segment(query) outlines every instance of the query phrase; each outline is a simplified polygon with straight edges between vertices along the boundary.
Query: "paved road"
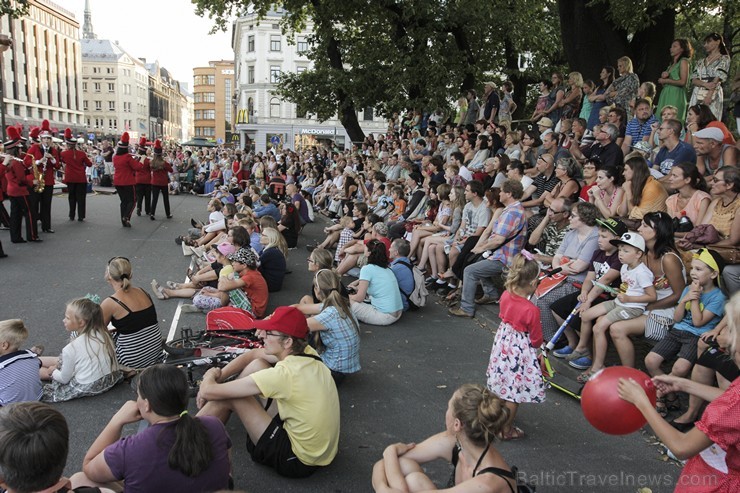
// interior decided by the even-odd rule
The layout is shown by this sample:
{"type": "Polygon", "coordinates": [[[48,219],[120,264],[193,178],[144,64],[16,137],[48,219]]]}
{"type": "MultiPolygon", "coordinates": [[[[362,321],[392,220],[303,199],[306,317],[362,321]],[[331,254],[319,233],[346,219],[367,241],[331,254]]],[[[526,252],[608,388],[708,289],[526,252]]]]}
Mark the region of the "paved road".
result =
{"type": "MultiPolygon", "coordinates": [[[[388,443],[419,440],[443,429],[446,403],[455,388],[466,382],[483,382],[493,335],[475,321],[450,318],[442,306],[432,303],[421,311],[407,314],[392,327],[362,326],[362,372],[345,382],[340,391],[342,414],[340,452],[334,464],[305,481],[286,480],[251,462],[244,450],[245,433],[234,419],[227,425],[234,443],[233,468],[237,487],[249,491],[272,492],[312,491],[371,492],[370,469],[388,443]]],[[[65,301],[90,293],[106,296],[112,293],[102,277],[108,258],[124,255],[133,261],[135,283],[147,288],[151,280],[182,280],[188,263],[172,240],[187,228],[191,216],[205,218],[206,199],[189,196],[172,196],[174,219],[151,221],[147,217],[133,218],[133,229],[120,228],[117,196],[92,195],[88,199],[88,221],[68,223],[66,197],[55,197],[53,214],[55,235],[45,234],[43,244],[10,245],[8,232],[0,232],[8,257],[0,262],[0,319],[22,317],[31,331],[29,345],[44,343],[47,355],[60,353],[66,339],[62,321],[65,301]]],[[[592,429],[583,419],[578,402],[556,391],[548,391],[546,404],[523,405],[517,422],[529,435],[521,441],[497,444],[504,456],[544,492],[636,491],[643,481],[652,481],[652,492],[671,492],[679,471],[675,465],[660,461],[658,450],[640,433],[619,437],[606,436],[592,429]]],[[[79,470],[84,452],[120,405],[135,395],[128,385],[121,385],[105,395],[56,405],[66,415],[73,433],[67,474],[79,470]]],[[[284,290],[271,299],[270,307],[296,302],[309,288],[311,280],[306,271],[305,243],[323,236],[320,225],[308,225],[298,250],[290,251],[289,262],[292,269],[284,290]]],[[[163,334],[169,330],[178,301],[155,301],[163,334]]],[[[428,469],[438,484],[445,484],[451,470],[448,464],[434,464],[428,469]]],[[[202,327],[203,314],[181,314],[179,326],[202,327]]]]}

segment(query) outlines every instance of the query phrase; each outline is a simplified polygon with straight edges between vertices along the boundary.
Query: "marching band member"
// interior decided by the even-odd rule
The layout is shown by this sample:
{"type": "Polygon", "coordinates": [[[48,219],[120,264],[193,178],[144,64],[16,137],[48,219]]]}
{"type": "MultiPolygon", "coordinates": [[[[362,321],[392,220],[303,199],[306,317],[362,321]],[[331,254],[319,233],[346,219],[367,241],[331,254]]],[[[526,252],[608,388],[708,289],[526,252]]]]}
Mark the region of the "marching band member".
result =
{"type": "Polygon", "coordinates": [[[65,165],[65,170],[64,183],[67,184],[68,191],[69,213],[69,220],[73,221],[75,217],[75,208],[77,212],[78,221],[83,222],[86,216],[86,206],[87,184],[86,167],[91,167],[92,163],[85,152],[77,148],[77,140],[73,137],[71,129],[67,128],[64,133],[64,138],[67,145],[67,149],[61,153],[61,159],[65,165]]]}
{"type": "Polygon", "coordinates": [[[42,241],[38,236],[29,198],[30,191],[35,183],[34,176],[26,166],[20,156],[23,149],[20,136],[16,128],[10,127],[6,130],[9,140],[4,143],[4,148],[7,155],[4,162],[8,184],[8,194],[11,203],[10,226],[11,243],[24,243],[28,241],[38,242],[42,241]],[[26,224],[26,240],[22,239],[21,230],[22,222],[25,218],[26,224]]]}
{"type": "Polygon", "coordinates": [[[135,176],[137,205],[136,210],[137,216],[141,216],[142,208],[142,200],[144,203],[144,210],[146,215],[151,215],[151,174],[150,161],[147,155],[147,142],[146,137],[141,137],[137,147],[137,154],[139,159],[143,166],[142,170],[137,170],[135,176]]]}
{"type": "MultiPolygon", "coordinates": [[[[36,202],[37,220],[40,219],[42,224],[42,231],[49,233],[55,233],[51,226],[51,209],[56,170],[60,169],[61,163],[59,149],[52,145],[52,134],[48,120],[43,120],[39,134],[40,144],[33,144],[24,158],[26,166],[31,167],[35,163],[43,175],[44,186],[35,188],[34,193],[36,202]]],[[[32,207],[34,206],[33,199],[31,201],[32,207]]]]}
{"type": "Polygon", "coordinates": [[[163,158],[163,150],[161,146],[161,142],[158,138],[154,143],[153,151],[154,156],[150,163],[151,171],[151,190],[152,198],[150,219],[154,221],[160,192],[163,197],[163,201],[166,215],[168,219],[173,217],[170,211],[169,195],[168,191],[169,179],[169,173],[173,173],[173,168],[170,162],[163,158]]]}
{"type": "Polygon", "coordinates": [[[116,148],[115,156],[113,157],[114,173],[114,184],[120,200],[120,208],[121,220],[123,227],[131,227],[130,219],[136,204],[135,173],[144,168],[139,156],[135,157],[129,153],[129,136],[128,132],[124,132],[116,148]]]}

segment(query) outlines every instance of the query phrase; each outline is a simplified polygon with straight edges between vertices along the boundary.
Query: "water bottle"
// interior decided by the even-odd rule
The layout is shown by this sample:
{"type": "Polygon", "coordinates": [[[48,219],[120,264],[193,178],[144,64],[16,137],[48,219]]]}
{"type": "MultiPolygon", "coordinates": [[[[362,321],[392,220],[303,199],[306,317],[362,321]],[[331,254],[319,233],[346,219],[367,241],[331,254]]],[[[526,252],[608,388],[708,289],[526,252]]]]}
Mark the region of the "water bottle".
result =
{"type": "Polygon", "coordinates": [[[691,220],[687,216],[685,211],[681,211],[681,215],[678,223],[677,232],[690,232],[693,228],[693,224],[691,220]]]}

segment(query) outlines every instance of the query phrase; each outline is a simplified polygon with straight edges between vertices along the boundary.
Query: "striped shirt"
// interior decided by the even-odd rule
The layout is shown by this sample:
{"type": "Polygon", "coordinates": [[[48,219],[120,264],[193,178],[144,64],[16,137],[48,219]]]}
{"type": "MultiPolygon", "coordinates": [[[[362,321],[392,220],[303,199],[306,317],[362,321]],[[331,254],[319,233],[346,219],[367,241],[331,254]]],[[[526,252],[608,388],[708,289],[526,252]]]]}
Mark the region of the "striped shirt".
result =
{"type": "Polygon", "coordinates": [[[511,204],[506,207],[497,221],[492,231],[490,239],[495,235],[503,236],[505,243],[492,254],[487,260],[497,260],[505,265],[509,265],[515,255],[521,252],[525,244],[527,232],[527,221],[524,209],[519,201],[511,204]]]}
{"type": "Polygon", "coordinates": [[[0,406],[5,406],[14,402],[37,401],[41,399],[42,389],[39,373],[41,362],[36,354],[28,350],[20,350],[0,356],[0,406]]]}

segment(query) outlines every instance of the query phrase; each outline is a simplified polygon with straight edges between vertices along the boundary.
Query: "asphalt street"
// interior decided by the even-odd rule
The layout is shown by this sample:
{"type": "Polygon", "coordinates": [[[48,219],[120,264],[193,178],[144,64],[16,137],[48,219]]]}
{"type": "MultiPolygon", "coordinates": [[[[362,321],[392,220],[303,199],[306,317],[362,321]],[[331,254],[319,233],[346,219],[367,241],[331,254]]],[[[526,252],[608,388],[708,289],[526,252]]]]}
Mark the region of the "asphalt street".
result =
{"type": "MultiPolygon", "coordinates": [[[[416,442],[444,428],[444,415],[448,399],[456,388],[466,382],[485,383],[485,372],[493,339],[490,322],[452,318],[434,295],[422,311],[406,313],[393,327],[362,326],[361,372],[347,380],[340,389],[342,435],[339,454],[333,464],[305,480],[287,480],[250,461],[244,446],[246,434],[235,418],[227,426],[233,442],[233,471],[237,489],[254,492],[330,491],[337,492],[371,492],[371,469],[386,445],[399,441],[416,442]]],[[[117,195],[89,195],[87,220],[83,223],[67,221],[67,196],[56,196],[53,205],[53,234],[43,234],[44,243],[11,245],[7,231],[0,231],[0,238],[9,257],[0,260],[0,319],[22,318],[32,332],[27,345],[44,344],[47,355],[59,354],[67,338],[62,322],[66,301],[91,293],[103,297],[113,294],[103,277],[108,258],[121,255],[132,260],[134,284],[149,289],[151,279],[183,281],[189,262],[172,240],[187,229],[191,217],[206,219],[206,199],[192,196],[171,196],[174,218],[167,221],[162,210],[156,220],[133,216],[131,230],[120,227],[117,195]]],[[[644,486],[656,493],[672,491],[680,470],[674,463],[662,461],[658,447],[650,443],[649,435],[641,432],[619,437],[605,435],[593,429],[584,419],[578,401],[554,390],[548,390],[546,403],[521,406],[516,422],[528,435],[522,440],[496,444],[510,465],[515,465],[540,492],[633,492],[644,486]]],[[[129,385],[122,384],[104,395],[55,405],[68,419],[72,433],[67,475],[79,470],[86,450],[117,409],[135,394],[129,385]]],[[[307,226],[297,249],[290,252],[288,261],[291,271],[281,292],[271,297],[270,308],[295,302],[310,289],[311,277],[307,271],[305,244],[324,237],[321,223],[307,226]]],[[[163,336],[168,334],[179,305],[178,300],[155,301],[163,336]]],[[[426,469],[439,486],[446,484],[452,466],[437,462],[426,469]]],[[[179,315],[178,327],[203,327],[205,315],[185,313],[179,315]]]]}

